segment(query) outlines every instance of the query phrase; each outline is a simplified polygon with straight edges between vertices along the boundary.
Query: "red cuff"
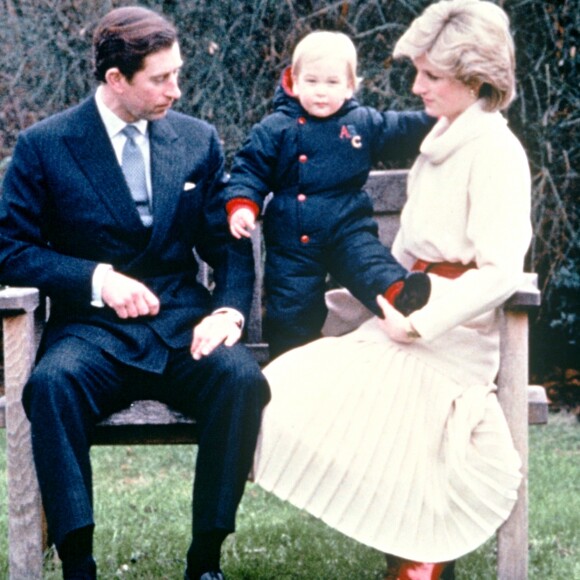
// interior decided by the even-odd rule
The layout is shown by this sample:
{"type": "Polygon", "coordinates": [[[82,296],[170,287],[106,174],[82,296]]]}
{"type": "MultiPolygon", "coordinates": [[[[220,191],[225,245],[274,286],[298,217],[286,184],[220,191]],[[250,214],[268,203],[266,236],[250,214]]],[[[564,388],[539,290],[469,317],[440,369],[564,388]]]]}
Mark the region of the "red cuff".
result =
{"type": "Polygon", "coordinates": [[[395,308],[395,301],[396,299],[402,291],[404,286],[404,281],[400,280],[390,285],[384,293],[383,295],[390,304],[395,308]]]}
{"type": "Polygon", "coordinates": [[[254,217],[258,218],[259,212],[259,206],[253,201],[247,198],[234,198],[226,203],[226,211],[229,219],[238,209],[244,208],[248,208],[254,213],[254,217]]]}

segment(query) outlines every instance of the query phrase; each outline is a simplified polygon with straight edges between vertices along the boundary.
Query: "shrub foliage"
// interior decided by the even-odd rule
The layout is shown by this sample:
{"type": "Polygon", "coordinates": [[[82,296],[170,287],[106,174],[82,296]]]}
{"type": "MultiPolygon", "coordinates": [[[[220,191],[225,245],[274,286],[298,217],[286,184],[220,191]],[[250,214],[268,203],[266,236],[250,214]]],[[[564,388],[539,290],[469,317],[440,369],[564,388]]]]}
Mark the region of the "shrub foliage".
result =
{"type": "MultiPolygon", "coordinates": [[[[364,77],[359,96],[364,103],[380,108],[418,108],[421,104],[409,93],[413,71],[407,63],[392,62],[392,46],[411,21],[430,1],[420,0],[276,1],[272,0],[154,0],[139,3],[164,13],[177,24],[185,63],[181,78],[182,98],[176,108],[215,123],[223,139],[229,161],[252,125],[270,110],[272,93],[297,41],[309,31],[321,28],[345,31],[356,41],[360,57],[360,73],[364,77]]],[[[579,218],[578,214],[580,102],[577,56],[580,9],[578,0],[499,0],[511,19],[517,47],[519,96],[508,112],[510,124],[528,151],[533,178],[533,218],[535,237],[528,256],[528,268],[539,273],[544,302],[533,325],[537,342],[562,345],[577,355],[580,325],[579,218]]],[[[132,3],[126,1],[58,0],[0,0],[0,43],[4,48],[0,58],[0,178],[5,168],[19,131],[36,121],[83,99],[94,87],[91,70],[90,45],[92,29],[97,20],[112,7],[132,3]]]]}

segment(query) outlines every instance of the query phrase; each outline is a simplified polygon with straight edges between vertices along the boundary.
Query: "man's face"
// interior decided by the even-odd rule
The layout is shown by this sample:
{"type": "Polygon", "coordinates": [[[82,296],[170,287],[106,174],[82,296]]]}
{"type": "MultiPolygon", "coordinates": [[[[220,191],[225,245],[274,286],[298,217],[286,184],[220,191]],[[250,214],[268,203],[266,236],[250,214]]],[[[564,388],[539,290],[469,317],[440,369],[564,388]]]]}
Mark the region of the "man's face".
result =
{"type": "Polygon", "coordinates": [[[154,120],[164,117],[173,104],[181,95],[178,85],[178,76],[183,63],[180,53],[179,46],[176,42],[171,48],[161,50],[151,54],[145,58],[143,68],[135,74],[130,81],[123,76],[120,83],[120,89],[117,93],[115,112],[118,116],[128,123],[136,122],[141,119],[154,120]]]}

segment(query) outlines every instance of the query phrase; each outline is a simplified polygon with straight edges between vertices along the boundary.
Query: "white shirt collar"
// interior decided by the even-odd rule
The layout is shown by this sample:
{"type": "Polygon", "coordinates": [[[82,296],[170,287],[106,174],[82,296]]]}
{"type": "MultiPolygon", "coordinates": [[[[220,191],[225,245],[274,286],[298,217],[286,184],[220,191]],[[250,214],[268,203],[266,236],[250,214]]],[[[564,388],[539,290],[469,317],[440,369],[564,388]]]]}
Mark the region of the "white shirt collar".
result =
{"type": "MultiPolygon", "coordinates": [[[[95,94],[96,106],[105,126],[109,138],[112,139],[118,135],[123,129],[128,124],[110,110],[104,103],[102,92],[102,86],[99,86],[95,94]]],[[[143,119],[131,124],[135,126],[143,136],[147,134],[148,121],[146,119],[143,119]]]]}

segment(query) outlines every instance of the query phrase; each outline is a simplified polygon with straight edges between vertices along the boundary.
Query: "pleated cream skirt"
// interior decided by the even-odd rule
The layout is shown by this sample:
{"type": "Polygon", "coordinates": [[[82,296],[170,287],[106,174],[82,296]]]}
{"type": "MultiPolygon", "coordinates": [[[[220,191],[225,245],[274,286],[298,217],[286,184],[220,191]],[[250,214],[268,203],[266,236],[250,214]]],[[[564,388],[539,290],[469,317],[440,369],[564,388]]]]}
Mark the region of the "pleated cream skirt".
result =
{"type": "Polygon", "coordinates": [[[334,528],[368,546],[411,560],[432,562],[452,560],[480,546],[506,520],[516,500],[521,477],[519,460],[491,381],[480,382],[493,368],[496,357],[488,337],[472,329],[459,329],[458,337],[449,332],[441,344],[448,354],[439,358],[437,341],[424,348],[416,344],[409,347],[390,342],[373,318],[354,332],[338,338],[325,338],[280,357],[264,370],[272,388],[272,400],[266,408],[254,466],[254,480],[265,489],[316,516],[334,528]],[[463,349],[474,353],[474,361],[457,370],[457,361],[465,358],[467,352],[449,354],[449,341],[463,345],[463,349]],[[486,358],[476,349],[478,340],[489,353],[486,358]]]}

